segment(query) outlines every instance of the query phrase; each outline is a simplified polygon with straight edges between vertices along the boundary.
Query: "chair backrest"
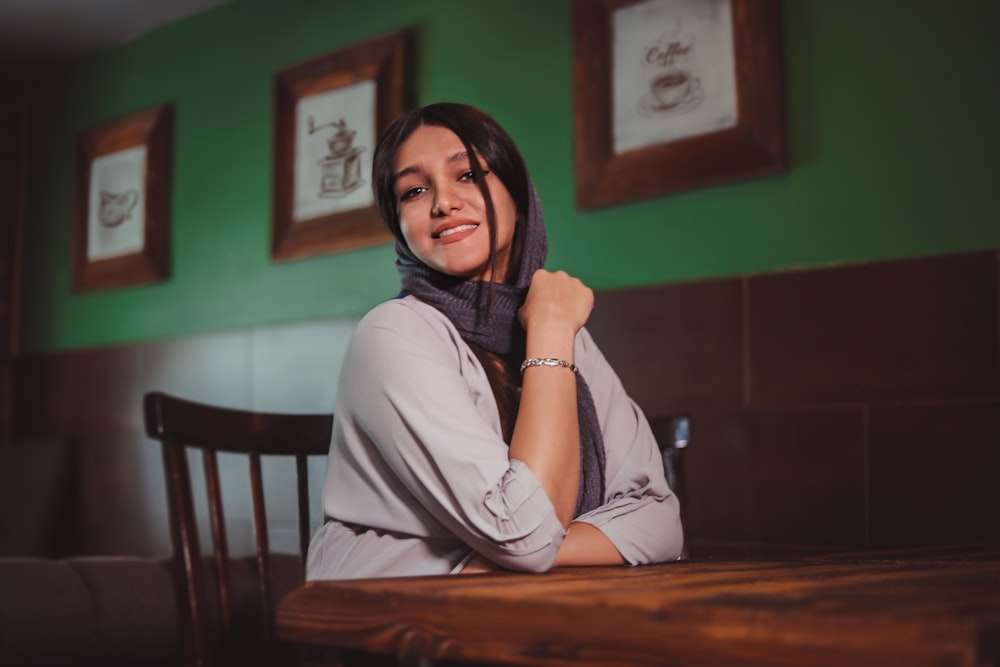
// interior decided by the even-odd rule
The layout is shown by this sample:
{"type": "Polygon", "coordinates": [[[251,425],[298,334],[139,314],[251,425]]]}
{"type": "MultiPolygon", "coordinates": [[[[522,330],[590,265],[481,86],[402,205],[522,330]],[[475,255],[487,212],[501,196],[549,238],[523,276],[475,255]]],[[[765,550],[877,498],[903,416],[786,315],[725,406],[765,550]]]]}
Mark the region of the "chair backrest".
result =
{"type": "Polygon", "coordinates": [[[327,456],[334,417],[330,414],[277,414],[230,409],[188,401],[159,392],[149,392],[144,397],[144,416],[147,435],[162,443],[169,511],[169,521],[183,622],[183,638],[187,663],[198,666],[214,664],[220,650],[223,655],[233,649],[234,592],[217,456],[217,452],[245,454],[249,461],[249,484],[252,498],[256,553],[256,578],[260,603],[260,620],[266,646],[270,646],[273,624],[272,573],[260,456],[291,456],[296,460],[299,541],[300,557],[304,561],[310,535],[307,456],[327,456]],[[202,450],[209,513],[214,550],[214,572],[207,572],[200,546],[187,452],[188,447],[202,450]],[[213,629],[221,622],[222,639],[213,636],[213,629]],[[208,579],[211,574],[215,584],[213,594],[208,593],[208,579]],[[219,619],[212,618],[213,609],[218,609],[219,619]]]}
{"type": "Polygon", "coordinates": [[[684,456],[690,445],[690,417],[686,415],[653,418],[649,420],[650,426],[660,450],[666,479],[679,501],[682,526],[685,531],[685,545],[682,552],[682,559],[688,556],[688,540],[687,531],[690,526],[688,519],[688,497],[684,467],[684,456]]]}

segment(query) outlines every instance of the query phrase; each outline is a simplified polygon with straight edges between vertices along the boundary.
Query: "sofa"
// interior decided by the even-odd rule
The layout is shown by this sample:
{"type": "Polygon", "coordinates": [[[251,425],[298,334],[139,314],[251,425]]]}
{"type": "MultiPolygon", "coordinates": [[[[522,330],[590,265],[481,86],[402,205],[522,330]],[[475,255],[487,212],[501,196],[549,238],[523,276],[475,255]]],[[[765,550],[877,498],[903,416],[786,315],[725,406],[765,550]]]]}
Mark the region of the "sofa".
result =
{"type": "MultiPolygon", "coordinates": [[[[154,558],[125,555],[84,555],[68,553],[66,534],[71,530],[76,468],[72,443],[62,438],[43,438],[0,446],[0,665],[172,667],[183,663],[181,610],[173,560],[169,554],[154,558]]],[[[257,580],[253,557],[239,557],[232,561],[234,617],[234,634],[247,653],[241,664],[253,663],[255,641],[261,637],[257,580]]],[[[276,600],[302,581],[299,556],[272,553],[272,585],[276,600]]]]}
{"type": "Polygon", "coordinates": [[[161,561],[127,556],[96,556],[53,559],[34,557],[0,557],[0,663],[8,665],[106,665],[159,666],[175,665],[180,663],[178,612],[172,579],[161,561]]]}
{"type": "Polygon", "coordinates": [[[137,667],[177,665],[181,661],[179,616],[170,556],[158,559],[121,555],[68,555],[63,553],[64,535],[71,512],[70,502],[74,473],[72,445],[63,439],[49,438],[0,446],[0,665],[129,665],[137,667]]]}

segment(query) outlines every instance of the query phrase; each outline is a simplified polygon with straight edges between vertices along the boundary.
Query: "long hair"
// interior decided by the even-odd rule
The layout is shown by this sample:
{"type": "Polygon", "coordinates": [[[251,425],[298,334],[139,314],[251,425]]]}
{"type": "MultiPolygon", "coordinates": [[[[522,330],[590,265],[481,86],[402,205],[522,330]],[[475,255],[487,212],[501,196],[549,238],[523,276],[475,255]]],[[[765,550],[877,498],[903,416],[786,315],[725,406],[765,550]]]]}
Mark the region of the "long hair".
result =
{"type": "MultiPolygon", "coordinates": [[[[487,216],[491,275],[496,276],[497,261],[495,208],[485,179],[480,157],[510,193],[518,212],[511,248],[510,260],[504,281],[517,275],[523,250],[524,226],[530,202],[529,178],[524,160],[514,141],[492,117],[471,106],[444,102],[417,108],[396,119],[384,131],[376,147],[373,159],[372,185],[375,202],[381,217],[399,243],[406,245],[401,229],[394,175],[394,162],[401,146],[420,126],[437,126],[449,129],[459,138],[468,153],[475,181],[483,197],[487,216]]],[[[506,356],[492,353],[467,340],[484,368],[498,406],[505,440],[509,443],[516,417],[521,379],[517,364],[523,353],[523,340],[520,350],[506,356]]]]}

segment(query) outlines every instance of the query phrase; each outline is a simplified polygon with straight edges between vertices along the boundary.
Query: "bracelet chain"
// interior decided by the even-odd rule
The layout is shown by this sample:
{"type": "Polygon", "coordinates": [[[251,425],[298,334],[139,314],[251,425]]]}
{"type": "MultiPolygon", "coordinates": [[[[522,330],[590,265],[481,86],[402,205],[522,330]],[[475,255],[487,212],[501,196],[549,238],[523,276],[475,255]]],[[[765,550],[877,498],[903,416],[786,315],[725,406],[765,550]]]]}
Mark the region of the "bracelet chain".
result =
{"type": "Polygon", "coordinates": [[[552,358],[528,358],[521,364],[520,371],[522,373],[528,368],[534,366],[543,366],[564,367],[569,369],[574,373],[579,373],[578,367],[574,364],[560,359],[552,358]]]}

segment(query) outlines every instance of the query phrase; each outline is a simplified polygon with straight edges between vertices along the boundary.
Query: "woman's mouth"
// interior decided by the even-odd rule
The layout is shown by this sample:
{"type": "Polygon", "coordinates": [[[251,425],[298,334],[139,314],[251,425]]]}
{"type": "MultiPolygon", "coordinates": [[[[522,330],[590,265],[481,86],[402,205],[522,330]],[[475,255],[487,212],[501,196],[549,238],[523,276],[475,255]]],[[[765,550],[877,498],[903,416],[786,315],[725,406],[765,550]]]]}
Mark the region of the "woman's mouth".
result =
{"type": "Polygon", "coordinates": [[[432,238],[439,239],[443,239],[458,233],[475,230],[478,226],[478,224],[472,223],[466,223],[445,229],[434,234],[432,238]]]}

